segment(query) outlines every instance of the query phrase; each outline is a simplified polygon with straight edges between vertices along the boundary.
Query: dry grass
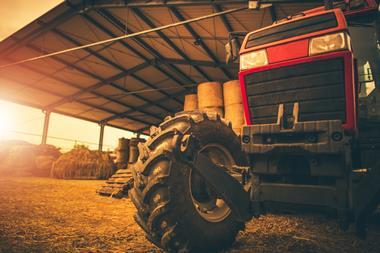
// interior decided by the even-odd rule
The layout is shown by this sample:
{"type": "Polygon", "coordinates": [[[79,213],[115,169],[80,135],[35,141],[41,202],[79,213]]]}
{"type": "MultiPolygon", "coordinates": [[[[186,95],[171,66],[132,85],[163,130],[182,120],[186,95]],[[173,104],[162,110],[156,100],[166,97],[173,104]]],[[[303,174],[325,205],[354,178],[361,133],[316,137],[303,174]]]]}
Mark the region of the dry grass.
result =
{"type": "Polygon", "coordinates": [[[108,179],[115,171],[115,166],[109,154],[104,152],[95,151],[91,150],[84,146],[79,146],[74,147],[73,149],[66,153],[60,156],[53,164],[51,171],[51,176],[56,178],[63,179],[108,179]]]}
{"type": "MultiPolygon", "coordinates": [[[[2,178],[0,180],[0,252],[128,252],[162,252],[146,240],[142,231],[135,223],[133,219],[134,208],[128,199],[117,200],[96,195],[95,191],[104,181],[86,181],[60,180],[44,178],[2,178]]],[[[374,252],[379,252],[380,246],[380,218],[374,219],[370,227],[368,241],[363,241],[356,239],[352,232],[342,232],[338,230],[335,221],[319,216],[304,215],[300,216],[280,215],[267,215],[248,223],[246,231],[240,234],[236,243],[225,253],[250,252],[374,252]]]]}

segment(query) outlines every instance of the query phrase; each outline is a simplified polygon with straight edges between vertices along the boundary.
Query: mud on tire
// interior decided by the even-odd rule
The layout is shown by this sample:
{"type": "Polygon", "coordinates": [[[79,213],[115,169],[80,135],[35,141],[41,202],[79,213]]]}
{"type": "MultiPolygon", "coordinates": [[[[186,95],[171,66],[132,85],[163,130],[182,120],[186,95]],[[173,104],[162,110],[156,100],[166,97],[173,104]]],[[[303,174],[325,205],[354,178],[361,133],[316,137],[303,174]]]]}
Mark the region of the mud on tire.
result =
{"type": "Polygon", "coordinates": [[[218,154],[219,150],[212,147],[219,147],[221,152],[227,151],[234,164],[243,165],[245,162],[245,157],[241,151],[239,139],[228,125],[216,115],[207,115],[196,112],[178,114],[162,123],[159,127],[151,130],[152,137],[144,144],[139,146],[140,155],[138,161],[133,167],[134,186],[130,193],[130,197],[137,209],[136,220],[146,233],[147,238],[157,246],[169,252],[214,252],[227,247],[233,243],[239,230],[244,229],[244,223],[236,221],[226,205],[221,204],[218,207],[218,201],[204,201],[208,198],[214,194],[207,190],[195,192],[196,187],[206,189],[202,181],[192,171],[191,166],[181,159],[179,150],[183,139],[190,134],[199,140],[199,149],[209,152],[223,163],[223,156],[218,154]],[[203,203],[210,205],[217,211],[204,211],[203,203]],[[215,214],[215,220],[211,214],[215,214]],[[197,205],[193,203],[202,203],[197,205]]]}

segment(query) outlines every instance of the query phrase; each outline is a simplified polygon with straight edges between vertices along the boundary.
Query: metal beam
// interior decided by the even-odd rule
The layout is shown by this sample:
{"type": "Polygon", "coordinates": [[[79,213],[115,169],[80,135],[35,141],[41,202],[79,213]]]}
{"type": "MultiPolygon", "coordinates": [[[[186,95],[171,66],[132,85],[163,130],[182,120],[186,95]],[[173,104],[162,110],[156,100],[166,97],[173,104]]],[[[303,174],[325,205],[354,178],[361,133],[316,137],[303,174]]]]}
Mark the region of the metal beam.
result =
{"type": "MultiPolygon", "coordinates": [[[[188,62],[192,61],[191,60],[186,54],[184,51],[177,47],[173,41],[168,38],[162,31],[156,31],[156,32],[172,49],[185,60],[188,62]]],[[[139,9],[135,8],[132,8],[133,13],[135,13],[141,20],[151,28],[156,28],[155,24],[139,9]]],[[[211,81],[211,79],[201,68],[196,65],[193,65],[194,69],[203,76],[206,80],[211,81]]]]}
{"type": "MultiPolygon", "coordinates": [[[[7,96],[4,96],[4,95],[0,93],[0,98],[2,99],[10,102],[19,104],[37,109],[44,110],[44,108],[39,105],[21,100],[20,99],[12,98],[12,99],[7,96]]],[[[70,117],[75,118],[94,123],[99,124],[99,121],[76,115],[71,114],[60,110],[55,109],[50,112],[70,117]]],[[[126,131],[130,131],[131,132],[136,133],[136,130],[131,129],[123,127],[122,127],[112,124],[107,123],[106,125],[111,127],[126,131]]]]}
{"type": "MultiPolygon", "coordinates": [[[[220,18],[226,29],[229,33],[233,31],[233,29],[231,25],[228,21],[226,17],[227,16],[221,15],[220,18]]],[[[218,12],[224,11],[223,10],[220,5],[216,4],[214,5],[214,9],[217,13],[218,12]]]]}
{"type": "MultiPolygon", "coordinates": [[[[126,73],[129,71],[120,65],[112,61],[99,53],[99,51],[96,51],[89,48],[85,48],[84,50],[93,55],[104,62],[126,73]]],[[[66,40],[75,45],[81,45],[81,43],[64,33],[56,29],[53,29],[54,34],[55,33],[66,40]]],[[[144,97],[137,94],[134,95],[134,96],[144,101],[144,102],[148,102],[153,103],[153,101],[149,100],[144,97]]],[[[140,80],[142,79],[133,73],[129,74],[136,79],[137,79],[145,84],[148,83],[144,80],[140,80]]],[[[166,111],[171,112],[170,108],[166,108],[160,105],[155,105],[166,111]]],[[[148,60],[149,64],[145,66],[147,67],[150,65],[154,64],[154,62],[148,60]]],[[[132,92],[126,88],[124,88],[126,93],[127,92],[132,92]]],[[[158,92],[167,96],[168,95],[159,91],[158,92]]],[[[153,86],[149,84],[149,87],[153,86]]]]}
{"type": "MultiPolygon", "coordinates": [[[[39,90],[54,96],[64,98],[60,93],[51,90],[40,87],[36,87],[35,85],[31,84],[20,83],[20,82],[9,77],[6,77],[6,78],[18,83],[19,83],[25,86],[31,87],[35,89],[39,90]]],[[[105,112],[109,114],[114,115],[118,114],[118,112],[105,108],[95,105],[89,103],[84,101],[76,101],[77,103],[82,104],[88,107],[92,108],[105,112]]],[[[138,122],[138,123],[150,126],[153,123],[148,121],[144,120],[128,115],[128,118],[126,115],[125,118],[126,118],[133,121],[138,122]]],[[[45,107],[41,109],[45,110],[43,111],[54,111],[54,107],[53,109],[48,109],[45,107]]],[[[23,66],[24,67],[31,70],[36,72],[39,73],[38,71],[34,70],[29,67],[23,66]]],[[[160,122],[162,119],[158,117],[154,117],[160,122]]],[[[75,114],[74,117],[78,117],[75,114]]],[[[134,112],[134,109],[131,110],[134,112]]],[[[96,122],[99,123],[99,121],[96,122]]],[[[127,107],[130,108],[132,107],[127,107]]]]}
{"type": "Polygon", "coordinates": [[[172,58],[166,58],[164,59],[155,61],[158,63],[164,63],[164,62],[172,64],[185,65],[210,67],[214,67],[215,68],[217,67],[234,68],[238,69],[239,65],[236,63],[228,63],[221,62],[218,64],[212,61],[194,60],[190,60],[190,61],[172,58]]]}
{"type": "MultiPolygon", "coordinates": [[[[160,121],[162,120],[162,118],[148,112],[142,111],[133,106],[129,105],[117,100],[108,97],[100,93],[94,91],[90,91],[90,93],[94,95],[107,100],[128,108],[132,108],[133,111],[141,112],[146,114],[160,121]]],[[[32,71],[53,79],[57,81],[61,82],[71,87],[73,87],[77,89],[82,90],[82,87],[63,79],[52,75],[48,75],[45,73],[32,67],[24,65],[21,66],[32,71]]],[[[96,107],[95,105],[81,101],[76,101],[78,102],[94,108],[99,110],[103,110],[102,109],[101,107],[96,107]]],[[[57,58],[56,60],[65,65],[74,68],[78,68],[61,59],[57,58]]],[[[120,87],[115,84],[111,85],[116,88],[118,88],[125,92],[127,92],[126,90],[120,87]]],[[[29,48],[39,51],[41,49],[38,49],[31,45],[28,45],[29,48]]],[[[67,100],[67,97],[63,97],[58,94],[53,94],[53,95],[62,97],[61,101],[65,99],[67,100]]],[[[175,111],[162,108],[166,111],[172,113],[175,111]]],[[[45,110],[51,110],[54,108],[45,108],[45,110]]],[[[158,103],[157,102],[156,106],[160,107],[158,103]]],[[[66,102],[71,102],[74,100],[70,100],[66,102]]],[[[132,117],[131,120],[135,120],[132,117]]],[[[149,101],[150,105],[152,104],[149,101]]],[[[116,113],[112,113],[110,114],[114,114],[116,113]]],[[[143,124],[147,124],[146,122],[143,124]]],[[[48,91],[43,91],[46,92],[48,91]]]]}
{"type": "MultiPolygon", "coordinates": [[[[210,5],[208,6],[235,4],[243,4],[248,5],[248,0],[149,0],[151,1],[143,0],[126,1],[124,0],[99,0],[95,1],[87,1],[83,7],[83,12],[91,9],[106,8],[114,8],[137,7],[167,7],[172,6],[176,7],[187,6],[200,7],[210,5]]],[[[323,0],[260,0],[260,4],[268,4],[273,3],[277,4],[292,3],[300,4],[305,3],[323,3],[323,0]]]]}
{"type": "MultiPolygon", "coordinates": [[[[77,66],[71,64],[64,60],[55,56],[51,57],[60,63],[72,68],[76,69],[81,72],[92,77],[93,78],[101,81],[96,84],[85,89],[82,89],[77,86],[75,87],[82,90],[69,97],[65,97],[58,101],[48,106],[47,110],[52,110],[53,108],[68,102],[72,102],[77,97],[85,93],[85,92],[89,92],[95,94],[95,95],[126,107],[131,108],[136,108],[133,106],[129,105],[122,102],[108,97],[100,94],[101,93],[94,92],[94,90],[104,85],[108,84],[115,88],[116,88],[124,92],[130,92],[114,83],[113,82],[127,75],[129,73],[120,73],[111,77],[107,79],[103,79],[95,74],[77,66]]],[[[148,62],[143,64],[135,66],[134,68],[127,70],[131,72],[137,71],[149,66],[148,62]]],[[[28,45],[27,47],[34,50],[40,52],[44,51],[32,45],[28,45]]],[[[40,71],[40,73],[51,78],[58,80],[59,79],[51,75],[47,75],[40,71]]],[[[151,114],[147,114],[154,118],[161,119],[155,115],[151,114]]],[[[59,81],[64,83],[69,84],[67,81],[61,79],[59,81]]],[[[32,68],[36,72],[38,71],[32,68]]],[[[75,86],[71,84],[71,86],[75,86]]]]}
{"type": "MultiPolygon", "coordinates": [[[[130,110],[127,110],[129,111],[125,111],[119,114],[114,115],[110,117],[104,119],[100,122],[107,122],[111,121],[115,119],[122,118],[126,116],[130,113],[134,111],[130,110]]],[[[181,97],[188,93],[188,91],[183,91],[173,94],[174,95],[180,97],[181,97]]],[[[145,104],[140,106],[139,105],[138,109],[142,109],[148,107],[149,105],[150,104],[145,104]]],[[[165,99],[160,99],[156,101],[158,102],[157,103],[165,101],[165,99]]]]}
{"type": "MultiPolygon", "coordinates": [[[[184,25],[188,32],[192,35],[195,40],[198,40],[200,45],[209,57],[217,64],[219,63],[219,60],[218,59],[211,50],[204,42],[201,38],[196,32],[190,24],[184,24],[184,25]]],[[[169,7],[169,8],[173,14],[177,17],[178,20],[183,21],[185,20],[184,16],[173,6],[169,7]]],[[[226,68],[221,67],[220,69],[221,69],[224,74],[227,78],[232,79],[233,77],[226,68]]]]}
{"type": "MultiPolygon", "coordinates": [[[[98,28],[100,30],[107,34],[108,36],[113,37],[117,37],[116,35],[107,28],[102,25],[97,21],[91,17],[85,14],[81,15],[88,21],[98,28]]],[[[146,62],[151,62],[151,60],[145,56],[136,49],[134,48],[124,41],[117,41],[123,46],[131,51],[146,62]]],[[[184,85],[184,83],[176,78],[175,78],[164,70],[158,66],[154,66],[156,69],[172,80],[176,83],[178,83],[184,85]]],[[[117,28],[124,33],[125,32],[124,28],[119,26],[116,24],[112,23],[109,19],[98,12],[101,16],[111,23],[117,28]]],[[[158,88],[153,85],[151,84],[141,78],[137,77],[134,77],[146,85],[152,88],[158,88]]],[[[182,103],[182,101],[180,101],[173,97],[171,97],[169,93],[162,91],[161,92],[161,93],[175,100],[180,103],[182,103]]],[[[136,40],[139,38],[135,37],[132,39],[136,40]]]]}
{"type": "Polygon", "coordinates": [[[278,19],[276,12],[276,9],[274,4],[271,4],[273,5],[269,7],[269,9],[271,16],[272,22],[276,22],[278,19]]]}
{"type": "MultiPolygon", "coordinates": [[[[224,26],[228,32],[229,33],[233,32],[233,29],[226,16],[225,15],[221,15],[220,18],[224,26]]],[[[215,6],[214,4],[214,9],[216,12],[220,12],[223,11],[222,7],[220,5],[216,4],[215,6]]],[[[239,49],[241,45],[239,40],[237,40],[238,45],[239,49]]]]}
{"type": "MultiPolygon", "coordinates": [[[[66,97],[50,105],[49,106],[50,109],[61,105],[65,103],[70,102],[77,100],[80,96],[86,93],[90,93],[95,90],[107,84],[109,84],[133,73],[141,70],[149,66],[149,64],[147,63],[142,63],[126,71],[118,73],[119,74],[114,75],[110,78],[104,79],[99,76],[95,75],[89,75],[98,80],[100,80],[99,82],[86,88],[82,89],[78,92],[68,97],[66,97]]],[[[126,105],[124,105],[130,107],[132,106],[126,105]]]]}
{"type": "MultiPolygon", "coordinates": [[[[144,113],[144,111],[141,111],[135,107],[126,105],[126,104],[108,97],[97,92],[91,92],[91,94],[95,94],[94,95],[107,100],[121,105],[128,108],[132,108],[133,111],[141,112],[144,113]]],[[[76,89],[81,89],[83,88],[75,84],[69,82],[61,78],[52,76],[51,78],[59,82],[65,83],[67,85],[76,89]]],[[[104,111],[104,108],[86,102],[82,100],[78,101],[75,102],[80,103],[93,108],[104,111]]],[[[42,89],[38,87],[35,87],[35,88],[51,94],[55,96],[62,97],[63,100],[66,97],[63,97],[60,93],[45,89],[42,89]]],[[[29,66],[23,65],[22,67],[39,74],[47,76],[45,73],[39,70],[33,68],[29,66]]],[[[155,115],[149,113],[148,115],[160,121],[162,120],[162,118],[155,115]]],[[[48,108],[44,108],[45,111],[48,108]]]]}
{"type": "Polygon", "coordinates": [[[158,7],[179,6],[197,6],[204,5],[227,4],[247,4],[247,0],[149,0],[151,1],[141,0],[130,1],[120,0],[97,0],[96,2],[92,1],[84,5],[84,10],[87,10],[95,8],[106,8],[129,7],[158,7]]]}
{"type": "Polygon", "coordinates": [[[42,137],[41,144],[47,144],[48,131],[49,127],[50,117],[51,112],[49,111],[44,111],[45,116],[44,117],[44,121],[42,137]]]}
{"type": "MultiPolygon", "coordinates": [[[[126,29],[125,24],[121,22],[110,13],[106,10],[96,10],[98,14],[122,32],[125,33],[126,29]]],[[[132,39],[143,47],[149,53],[155,58],[162,59],[164,58],[160,53],[142,39],[138,37],[133,37],[132,39]]],[[[172,65],[169,64],[168,67],[170,67],[173,72],[182,77],[186,81],[191,83],[195,83],[195,81],[176,67],[172,65]]],[[[161,68],[157,67],[156,67],[159,71],[177,83],[184,85],[184,83],[180,80],[179,80],[161,68]]],[[[122,41],[120,42],[126,47],[132,51],[134,52],[137,50],[131,50],[129,45],[122,41]]],[[[105,30],[109,32],[111,37],[115,37],[116,35],[111,32],[107,29],[105,27],[105,30]]],[[[128,31],[133,34],[136,31],[133,31],[129,28],[128,27],[128,31]]],[[[98,27],[100,28],[101,26],[98,22],[98,27]]],[[[146,58],[145,55],[144,58],[146,58]]]]}
{"type": "Polygon", "coordinates": [[[104,124],[100,124],[100,131],[99,136],[98,151],[100,151],[101,152],[103,148],[104,132],[105,125],[104,124]]]}

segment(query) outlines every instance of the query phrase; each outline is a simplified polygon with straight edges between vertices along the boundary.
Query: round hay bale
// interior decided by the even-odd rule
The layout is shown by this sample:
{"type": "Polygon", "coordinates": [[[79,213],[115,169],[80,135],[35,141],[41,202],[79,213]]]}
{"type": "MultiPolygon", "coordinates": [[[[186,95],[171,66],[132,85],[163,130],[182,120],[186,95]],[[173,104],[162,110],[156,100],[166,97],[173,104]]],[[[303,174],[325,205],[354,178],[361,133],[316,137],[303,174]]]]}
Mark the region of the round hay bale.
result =
{"type": "Polygon", "coordinates": [[[211,108],[216,107],[223,107],[223,93],[221,84],[218,82],[203,82],[205,83],[200,83],[197,88],[198,94],[198,107],[200,110],[211,107],[211,108]]]}
{"type": "Polygon", "coordinates": [[[186,94],[184,100],[184,111],[188,111],[197,110],[198,108],[198,99],[197,94],[186,94]]]}
{"type": "Polygon", "coordinates": [[[239,80],[230,80],[232,81],[225,82],[223,85],[223,93],[224,105],[225,107],[229,105],[236,104],[241,104],[242,102],[242,98],[240,84],[239,80]]]}
{"type": "Polygon", "coordinates": [[[203,108],[201,111],[209,115],[217,114],[221,116],[222,117],[224,117],[224,112],[223,107],[206,107],[208,108],[203,108]]]}
{"type": "Polygon", "coordinates": [[[240,84],[239,80],[231,80],[223,84],[223,92],[224,104],[225,116],[224,114],[225,119],[231,122],[233,130],[237,135],[241,135],[241,128],[245,121],[244,116],[244,108],[242,102],[242,98],[240,84]]]}
{"type": "Polygon", "coordinates": [[[242,104],[240,103],[236,103],[238,104],[233,104],[225,106],[225,119],[231,122],[232,126],[233,129],[236,134],[239,135],[241,134],[241,129],[245,122],[244,115],[244,109],[242,104]]]}

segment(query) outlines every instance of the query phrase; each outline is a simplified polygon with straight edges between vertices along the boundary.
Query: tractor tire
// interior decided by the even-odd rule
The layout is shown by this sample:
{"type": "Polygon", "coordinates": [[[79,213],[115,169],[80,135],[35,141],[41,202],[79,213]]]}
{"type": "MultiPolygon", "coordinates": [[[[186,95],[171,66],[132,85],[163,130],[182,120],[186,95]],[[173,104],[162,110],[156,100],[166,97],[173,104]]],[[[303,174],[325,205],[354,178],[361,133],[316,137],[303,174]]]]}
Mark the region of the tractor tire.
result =
{"type": "Polygon", "coordinates": [[[137,209],[136,221],[145,232],[148,239],[157,246],[168,252],[215,252],[228,247],[233,243],[238,232],[244,228],[244,223],[236,220],[228,206],[209,189],[204,181],[196,173],[192,171],[192,167],[181,158],[180,151],[185,136],[193,135],[198,141],[197,151],[205,152],[211,160],[227,167],[246,164],[246,158],[241,150],[239,137],[232,131],[231,124],[227,125],[218,115],[207,115],[195,111],[180,113],[165,121],[157,128],[151,129],[151,137],[146,143],[139,146],[140,154],[138,162],[134,166],[133,174],[134,178],[134,187],[129,193],[131,199],[137,209]]]}

